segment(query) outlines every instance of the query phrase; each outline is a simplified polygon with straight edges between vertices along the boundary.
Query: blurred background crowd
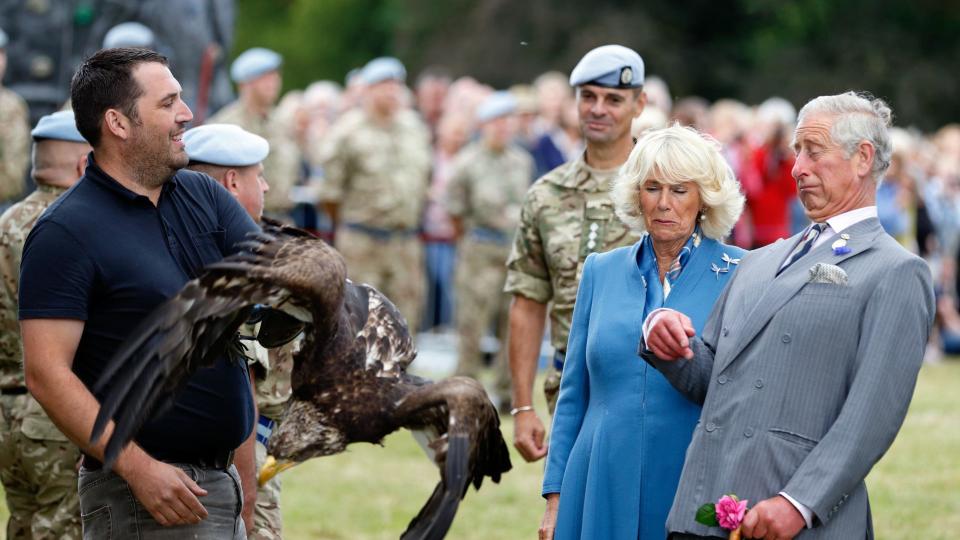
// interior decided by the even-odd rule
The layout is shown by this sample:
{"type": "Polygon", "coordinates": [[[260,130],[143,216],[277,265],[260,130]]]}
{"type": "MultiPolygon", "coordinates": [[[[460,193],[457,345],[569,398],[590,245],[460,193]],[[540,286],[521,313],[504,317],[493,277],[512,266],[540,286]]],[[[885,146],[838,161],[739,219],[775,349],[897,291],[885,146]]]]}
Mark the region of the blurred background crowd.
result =
{"type": "MultiPolygon", "coordinates": [[[[468,165],[470,146],[499,136],[499,145],[521,150],[529,159],[528,183],[583,152],[575,98],[566,72],[585,51],[602,42],[619,42],[637,49],[647,62],[647,107],[633,125],[634,136],[674,123],[696,127],[717,139],[740,181],[749,204],[730,241],[751,249],[794,234],[806,225],[792,176],[795,106],[818,94],[861,88],[891,100],[896,117],[893,163],[878,192],[878,212],[886,232],[931,263],[939,291],[938,335],[931,340],[927,360],[960,351],[960,317],[956,308],[960,277],[960,129],[955,77],[945,77],[937,70],[958,52],[957,15],[938,3],[906,13],[898,3],[865,4],[874,15],[859,17],[858,2],[839,4],[810,0],[777,8],[773,2],[739,1],[724,7],[703,1],[696,10],[661,2],[634,8],[617,2],[577,3],[535,0],[522,9],[486,0],[436,3],[407,0],[311,3],[216,0],[77,1],[29,0],[0,2],[2,92],[0,96],[0,194],[6,207],[32,190],[28,176],[29,130],[40,116],[62,107],[67,100],[70,76],[82,57],[105,45],[149,46],[168,56],[198,125],[205,122],[237,123],[271,141],[271,153],[265,165],[267,215],[310,229],[332,240],[342,222],[367,235],[410,233],[422,255],[409,259],[383,253],[387,266],[406,267],[397,279],[422,281],[422,287],[389,294],[421,332],[451,335],[458,313],[470,313],[478,293],[458,291],[454,277],[466,210],[450,196],[452,178],[468,165]],[[343,197],[345,152],[365,154],[351,164],[387,160],[372,167],[400,167],[423,154],[419,185],[398,184],[378,194],[372,213],[350,212],[343,197]],[[410,130],[349,147],[344,141],[360,127],[357,111],[402,120],[410,130]],[[497,134],[483,131],[492,119],[480,111],[497,89],[510,92],[509,113],[497,109],[497,134]],[[392,200],[416,215],[412,222],[386,223],[376,204],[390,208],[392,200]],[[369,61],[388,52],[404,63],[371,75],[369,61]],[[238,67],[238,57],[255,46],[262,48],[238,67]],[[416,306],[408,306],[403,296],[413,294],[416,306]],[[842,19],[846,32],[831,32],[842,19]],[[851,53],[851,39],[864,46],[851,53]]],[[[479,348],[489,357],[498,349],[497,322],[492,320],[479,348]]],[[[496,285],[479,295],[501,296],[496,285]]]]}

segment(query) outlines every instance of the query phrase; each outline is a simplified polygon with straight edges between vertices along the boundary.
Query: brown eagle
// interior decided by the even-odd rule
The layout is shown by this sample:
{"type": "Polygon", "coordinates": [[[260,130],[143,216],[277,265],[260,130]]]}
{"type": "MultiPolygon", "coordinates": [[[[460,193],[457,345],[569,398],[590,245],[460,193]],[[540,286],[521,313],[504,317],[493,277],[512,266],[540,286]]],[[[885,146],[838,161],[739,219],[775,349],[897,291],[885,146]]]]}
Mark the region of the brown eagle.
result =
{"type": "Polygon", "coordinates": [[[375,288],[347,281],[344,260],[330,245],[304,231],[270,222],[240,245],[242,251],[206,268],[203,274],[152,313],[125,342],[111,360],[95,390],[109,386],[90,437],[96,441],[111,418],[116,424],[105,451],[105,465],[109,467],[146,420],[169,407],[176,392],[195,370],[228,353],[243,361],[237,332],[255,310],[263,314],[258,340],[267,347],[277,347],[304,333],[302,345],[294,359],[292,395],[279,428],[270,438],[268,452],[278,460],[273,472],[313,457],[337,454],[354,442],[378,443],[399,427],[431,434],[429,445],[440,471],[440,482],[401,539],[443,539],[471,482],[477,489],[486,475],[496,482],[511,466],[507,446],[500,431],[498,414],[481,385],[471,378],[453,377],[435,383],[405,372],[416,353],[408,328],[395,306],[375,288]]]}

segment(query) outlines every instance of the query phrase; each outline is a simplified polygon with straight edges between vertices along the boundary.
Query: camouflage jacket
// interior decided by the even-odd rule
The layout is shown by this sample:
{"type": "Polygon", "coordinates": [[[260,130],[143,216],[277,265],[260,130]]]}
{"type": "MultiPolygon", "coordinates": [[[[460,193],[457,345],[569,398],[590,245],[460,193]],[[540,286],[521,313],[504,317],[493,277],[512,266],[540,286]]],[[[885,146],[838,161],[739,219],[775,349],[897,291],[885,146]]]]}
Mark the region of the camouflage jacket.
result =
{"type": "Polygon", "coordinates": [[[264,118],[248,111],[238,99],[219,111],[207,121],[208,124],[221,123],[237,125],[250,132],[265,138],[270,143],[270,153],[264,161],[264,176],[270,188],[265,194],[265,211],[280,213],[290,210],[294,205],[290,198],[290,190],[298,181],[300,174],[300,152],[294,140],[288,135],[288,131],[273,113],[264,118]]]}
{"type": "Polygon", "coordinates": [[[550,305],[551,343],[556,348],[565,350],[578,286],[584,261],[591,252],[600,252],[635,243],[641,236],[627,228],[616,215],[608,191],[614,174],[601,178],[598,172],[588,167],[582,157],[557,167],[535,182],[528,191],[521,212],[520,224],[507,263],[508,272],[504,291],[550,305]]]}
{"type": "Polygon", "coordinates": [[[347,112],[332,128],[325,141],[321,156],[325,177],[320,196],[321,201],[340,203],[340,220],[349,223],[358,223],[385,229],[411,229],[418,226],[426,199],[431,161],[429,132],[415,112],[406,109],[399,111],[388,126],[375,123],[362,109],[347,112]]]}
{"type": "MultiPolygon", "coordinates": [[[[278,348],[267,349],[254,340],[244,340],[248,358],[248,364],[254,376],[254,396],[259,414],[277,421],[282,417],[285,404],[292,393],[291,380],[291,375],[293,367],[293,357],[300,344],[301,337],[278,348]]],[[[247,337],[256,336],[259,330],[259,325],[246,324],[241,329],[240,334],[247,337]]]]}
{"type": "Polygon", "coordinates": [[[0,202],[9,201],[19,196],[24,190],[24,182],[30,155],[30,130],[26,103],[22,98],[11,90],[0,87],[0,202]]]}
{"type": "Polygon", "coordinates": [[[467,228],[480,227],[512,235],[519,222],[521,208],[533,169],[533,160],[525,150],[515,146],[509,146],[500,152],[491,151],[481,141],[470,145],[459,152],[455,158],[447,194],[446,205],[449,213],[464,219],[467,228]]]}
{"type": "Polygon", "coordinates": [[[39,185],[36,190],[23,200],[10,208],[0,216],[0,275],[4,284],[0,289],[0,389],[25,385],[22,367],[22,346],[18,318],[18,290],[20,265],[24,243],[28,234],[40,216],[46,209],[66,189],[44,185],[39,185]]]}

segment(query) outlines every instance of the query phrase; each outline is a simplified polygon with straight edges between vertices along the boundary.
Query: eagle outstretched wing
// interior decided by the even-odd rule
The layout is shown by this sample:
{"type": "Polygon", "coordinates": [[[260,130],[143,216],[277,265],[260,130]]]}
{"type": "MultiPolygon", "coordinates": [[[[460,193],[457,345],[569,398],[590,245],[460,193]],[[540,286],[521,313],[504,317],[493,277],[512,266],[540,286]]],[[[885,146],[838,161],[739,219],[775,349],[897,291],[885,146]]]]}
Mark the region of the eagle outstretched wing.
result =
{"type": "Polygon", "coordinates": [[[399,377],[416,357],[417,353],[416,346],[404,319],[394,304],[378,290],[366,284],[362,284],[352,288],[362,290],[366,293],[367,317],[359,327],[357,337],[364,345],[366,352],[365,369],[376,369],[380,376],[399,377]]]}
{"type": "Polygon", "coordinates": [[[486,475],[496,482],[500,481],[501,475],[511,469],[508,449],[500,431],[499,415],[480,383],[468,377],[451,377],[423,387],[406,396],[399,405],[397,413],[404,426],[410,429],[437,427],[443,435],[429,443],[435,454],[435,461],[441,472],[441,480],[430,497],[402,535],[401,540],[438,540],[445,537],[461,501],[472,483],[477,490],[486,475]]]}
{"type": "Polygon", "coordinates": [[[237,359],[242,356],[236,330],[248,319],[255,305],[265,305],[287,315],[271,317],[306,324],[323,325],[335,317],[342,302],[346,270],[342,258],[332,247],[303,231],[268,222],[261,233],[252,234],[238,246],[241,251],[207,267],[201,276],[187,284],[179,293],[149,315],[114,354],[94,388],[95,393],[102,396],[102,403],[90,438],[97,441],[111,418],[116,423],[105,450],[104,462],[109,468],[127,442],[134,437],[146,420],[169,407],[175,394],[198,368],[210,365],[227,353],[237,359]]]}

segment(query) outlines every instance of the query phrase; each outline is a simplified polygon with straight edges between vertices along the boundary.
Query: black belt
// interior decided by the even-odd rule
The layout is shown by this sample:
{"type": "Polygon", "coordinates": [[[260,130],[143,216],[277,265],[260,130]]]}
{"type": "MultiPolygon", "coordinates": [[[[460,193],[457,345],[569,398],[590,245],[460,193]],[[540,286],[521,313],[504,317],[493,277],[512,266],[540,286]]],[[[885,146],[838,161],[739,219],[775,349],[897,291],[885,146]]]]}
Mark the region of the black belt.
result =
{"type": "Polygon", "coordinates": [[[28,389],[24,386],[5,388],[0,389],[0,395],[23,395],[28,393],[28,389]]]}
{"type": "Polygon", "coordinates": [[[390,229],[375,227],[359,223],[344,223],[345,227],[358,232],[366,234],[378,240],[385,241],[395,237],[409,237],[417,234],[417,229],[390,229]]]}
{"type": "Polygon", "coordinates": [[[562,372],[565,359],[565,350],[555,350],[553,358],[553,366],[558,372],[562,372]]]}
{"type": "MultiPolygon", "coordinates": [[[[233,463],[234,452],[230,451],[212,456],[178,460],[160,460],[169,463],[180,463],[192,465],[200,468],[224,470],[228,469],[233,463]]],[[[102,462],[88,455],[84,454],[82,460],[82,466],[89,470],[100,470],[103,466],[102,462]]]]}
{"type": "Polygon", "coordinates": [[[476,227],[470,230],[470,237],[475,240],[480,242],[491,243],[499,245],[506,245],[510,243],[511,239],[506,233],[495,229],[483,227],[476,227]]]}

